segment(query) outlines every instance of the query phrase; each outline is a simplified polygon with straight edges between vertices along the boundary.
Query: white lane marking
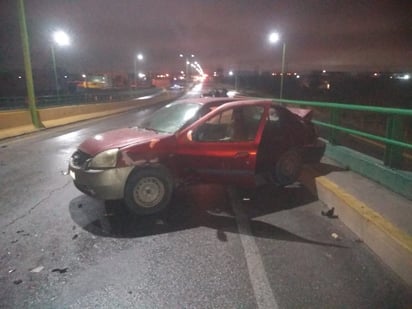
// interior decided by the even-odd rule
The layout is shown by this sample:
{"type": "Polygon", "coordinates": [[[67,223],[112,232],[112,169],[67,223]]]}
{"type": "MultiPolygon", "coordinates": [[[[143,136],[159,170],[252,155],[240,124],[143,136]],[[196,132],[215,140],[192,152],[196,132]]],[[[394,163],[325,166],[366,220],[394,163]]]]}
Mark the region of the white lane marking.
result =
{"type": "Polygon", "coordinates": [[[232,207],[235,214],[236,220],[241,241],[244,250],[250,278],[254,292],[257,304],[259,309],[275,309],[279,308],[275,298],[265,271],[259,250],[253,237],[251,231],[248,218],[242,209],[239,201],[233,188],[229,188],[229,195],[232,207]]]}

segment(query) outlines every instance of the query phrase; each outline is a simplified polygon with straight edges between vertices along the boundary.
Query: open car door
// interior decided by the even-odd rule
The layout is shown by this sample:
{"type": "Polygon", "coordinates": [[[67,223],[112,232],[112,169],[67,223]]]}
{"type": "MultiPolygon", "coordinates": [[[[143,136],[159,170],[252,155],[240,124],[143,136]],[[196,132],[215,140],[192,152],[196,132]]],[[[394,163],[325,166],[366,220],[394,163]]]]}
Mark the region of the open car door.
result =
{"type": "Polygon", "coordinates": [[[194,176],[203,182],[222,183],[244,186],[255,186],[255,173],[256,157],[258,146],[257,138],[259,130],[263,125],[264,106],[256,105],[244,105],[242,106],[231,106],[224,110],[214,112],[208,118],[187,130],[177,138],[178,148],[177,161],[180,166],[180,170],[184,170],[186,175],[194,176]]]}

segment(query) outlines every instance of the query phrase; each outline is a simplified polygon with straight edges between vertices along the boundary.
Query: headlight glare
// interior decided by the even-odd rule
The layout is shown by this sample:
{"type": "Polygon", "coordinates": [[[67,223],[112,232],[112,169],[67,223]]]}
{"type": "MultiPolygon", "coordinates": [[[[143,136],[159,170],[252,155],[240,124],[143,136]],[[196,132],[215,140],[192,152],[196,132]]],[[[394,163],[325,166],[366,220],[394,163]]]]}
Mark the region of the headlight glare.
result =
{"type": "Polygon", "coordinates": [[[96,155],[90,162],[88,167],[91,168],[108,168],[115,167],[116,165],[119,151],[116,147],[116,149],[110,149],[102,152],[96,155]]]}

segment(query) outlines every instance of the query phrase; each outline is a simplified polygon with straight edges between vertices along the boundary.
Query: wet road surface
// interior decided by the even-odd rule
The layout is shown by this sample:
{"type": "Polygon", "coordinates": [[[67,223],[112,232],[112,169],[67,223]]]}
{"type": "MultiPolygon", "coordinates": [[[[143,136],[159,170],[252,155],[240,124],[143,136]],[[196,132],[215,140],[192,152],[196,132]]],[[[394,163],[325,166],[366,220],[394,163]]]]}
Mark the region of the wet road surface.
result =
{"type": "Polygon", "coordinates": [[[284,188],[265,186],[254,192],[240,192],[235,189],[214,185],[192,185],[179,188],[167,212],[156,216],[140,217],[130,215],[120,201],[105,202],[92,199],[75,189],[66,171],[69,157],[82,140],[97,133],[135,123],[152,111],[137,111],[67,126],[0,142],[0,308],[409,308],[412,303],[412,292],[361,241],[336,218],[329,218],[320,214],[325,208],[309,188],[300,183],[284,188]]]}

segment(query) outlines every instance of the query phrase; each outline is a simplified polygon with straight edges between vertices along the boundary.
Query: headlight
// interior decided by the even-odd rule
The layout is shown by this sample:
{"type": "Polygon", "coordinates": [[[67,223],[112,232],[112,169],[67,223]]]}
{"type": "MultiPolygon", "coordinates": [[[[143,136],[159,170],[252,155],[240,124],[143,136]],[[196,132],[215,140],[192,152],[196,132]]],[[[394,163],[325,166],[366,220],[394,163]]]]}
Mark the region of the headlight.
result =
{"type": "Polygon", "coordinates": [[[116,147],[116,149],[112,149],[104,151],[96,155],[90,162],[88,166],[90,168],[106,168],[115,167],[116,165],[119,151],[116,147]]]}

